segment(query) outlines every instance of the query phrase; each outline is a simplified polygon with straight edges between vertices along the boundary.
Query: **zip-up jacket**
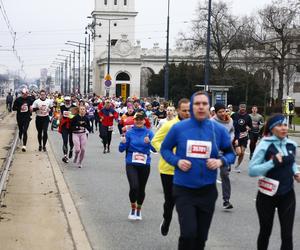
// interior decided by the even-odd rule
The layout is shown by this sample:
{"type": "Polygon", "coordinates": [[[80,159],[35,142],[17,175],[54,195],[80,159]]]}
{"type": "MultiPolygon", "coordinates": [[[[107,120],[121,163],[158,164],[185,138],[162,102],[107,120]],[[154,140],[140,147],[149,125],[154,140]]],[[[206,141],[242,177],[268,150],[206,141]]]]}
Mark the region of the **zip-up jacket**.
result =
{"type": "MultiPolygon", "coordinates": [[[[170,130],[176,123],[180,122],[180,121],[177,115],[175,118],[167,122],[158,130],[154,136],[154,137],[151,142],[152,145],[156,150],[158,152],[160,151],[162,142],[163,142],[166,136],[170,130]]],[[[167,163],[163,158],[164,157],[160,157],[159,164],[159,170],[161,174],[171,175],[175,175],[174,174],[175,167],[167,163]]]]}
{"type": "Polygon", "coordinates": [[[281,140],[277,137],[273,135],[269,137],[264,137],[261,141],[257,146],[255,150],[251,161],[249,165],[249,175],[253,177],[258,176],[264,176],[279,181],[279,186],[276,195],[281,195],[286,193],[290,191],[293,187],[293,177],[296,173],[300,173],[298,167],[295,161],[297,144],[293,141],[289,139],[285,138],[281,140]],[[274,164],[273,160],[278,152],[283,156],[283,163],[279,166],[274,164]]]}
{"type": "MultiPolygon", "coordinates": [[[[201,121],[195,119],[193,112],[191,112],[191,118],[178,123],[173,126],[167,135],[161,147],[160,151],[163,158],[171,165],[176,167],[173,181],[175,185],[196,189],[216,183],[217,174],[217,170],[210,170],[206,164],[207,159],[213,158],[222,160],[224,167],[234,163],[235,157],[231,144],[231,140],[229,134],[224,126],[212,121],[208,118],[201,121]],[[178,166],[178,161],[184,159],[191,161],[191,168],[186,172],[182,171],[178,166]],[[176,146],[176,153],[172,152],[176,146]],[[222,157],[219,153],[220,150],[223,154],[222,157]]],[[[194,96],[192,96],[190,110],[193,111],[193,102],[194,96]]]]}
{"type": "Polygon", "coordinates": [[[135,126],[127,132],[125,136],[126,138],[126,143],[122,143],[122,141],[119,145],[119,150],[122,154],[122,152],[126,151],[126,165],[139,166],[150,166],[151,162],[150,150],[155,151],[155,150],[151,145],[151,141],[153,137],[154,136],[152,131],[144,127],[143,128],[139,128],[135,126]],[[145,164],[141,163],[135,160],[135,156],[138,154],[136,153],[144,155],[146,160],[145,164]],[[150,143],[146,143],[145,144],[144,139],[147,135],[150,139],[150,143]]]}

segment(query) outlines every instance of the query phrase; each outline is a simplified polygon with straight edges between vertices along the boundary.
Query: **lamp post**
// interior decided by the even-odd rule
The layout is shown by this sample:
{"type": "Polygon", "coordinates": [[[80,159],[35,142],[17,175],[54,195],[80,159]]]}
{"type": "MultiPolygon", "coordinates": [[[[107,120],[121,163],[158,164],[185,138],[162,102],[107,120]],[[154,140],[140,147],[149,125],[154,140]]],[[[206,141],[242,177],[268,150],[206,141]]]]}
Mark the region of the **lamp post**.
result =
{"type": "Polygon", "coordinates": [[[166,50],[166,62],[165,66],[164,81],[164,96],[166,102],[169,98],[169,92],[168,94],[169,86],[169,44],[170,20],[170,0],[168,0],[168,7],[167,24],[167,33],[166,50]]]}
{"type": "MultiPolygon", "coordinates": [[[[68,83],[68,56],[59,54],[56,56],[64,57],[65,59],[65,74],[64,89],[64,93],[67,94],[68,92],[68,87],[69,85],[71,80],[69,76],[69,84],[68,83]]],[[[71,67],[69,70],[70,73],[71,69],[71,67]]]]}
{"type": "MultiPolygon", "coordinates": [[[[128,20],[128,18],[100,18],[94,17],[94,19],[102,20],[104,21],[108,21],[108,47],[107,64],[107,74],[105,78],[108,79],[110,78],[111,79],[110,75],[110,71],[111,55],[111,21],[115,21],[128,20]]],[[[107,86],[106,93],[107,98],[109,95],[109,86],[107,86]]],[[[89,16],[88,18],[93,18],[89,16]]],[[[101,26],[101,22],[99,25],[101,26]]],[[[115,25],[116,27],[116,24],[115,25]]]]}
{"type": "Polygon", "coordinates": [[[208,5],[208,18],[207,35],[206,53],[205,70],[205,91],[207,91],[209,90],[209,86],[210,70],[210,55],[211,37],[211,10],[212,0],[209,0],[208,5]]]}
{"type": "Polygon", "coordinates": [[[74,94],[75,92],[75,84],[76,86],[75,81],[76,80],[75,73],[75,69],[76,67],[75,62],[75,58],[76,52],[74,49],[73,51],[69,50],[62,49],[61,51],[65,52],[69,52],[70,54],[69,62],[70,64],[70,76],[69,89],[69,93],[73,92],[74,94]],[[72,62],[71,56],[73,53],[73,67],[72,69],[71,60],[72,62]],[[71,88],[71,77],[72,79],[72,85],[73,85],[71,88]],[[71,72],[73,71],[73,76],[71,76],[71,72]]]}

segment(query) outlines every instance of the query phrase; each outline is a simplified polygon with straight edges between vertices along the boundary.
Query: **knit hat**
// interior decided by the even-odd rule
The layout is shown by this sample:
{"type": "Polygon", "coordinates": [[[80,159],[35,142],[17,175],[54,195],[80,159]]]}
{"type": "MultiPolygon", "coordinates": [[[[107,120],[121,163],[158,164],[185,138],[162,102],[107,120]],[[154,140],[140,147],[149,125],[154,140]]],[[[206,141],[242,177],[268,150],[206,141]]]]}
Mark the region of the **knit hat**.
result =
{"type": "Polygon", "coordinates": [[[271,118],[270,119],[267,124],[268,124],[268,128],[270,132],[275,126],[276,126],[280,124],[287,124],[287,120],[286,119],[283,115],[279,114],[277,115],[276,115],[271,118]]]}
{"type": "Polygon", "coordinates": [[[225,105],[221,103],[217,103],[214,105],[215,111],[216,112],[217,112],[222,109],[226,110],[225,109],[225,105]]]}

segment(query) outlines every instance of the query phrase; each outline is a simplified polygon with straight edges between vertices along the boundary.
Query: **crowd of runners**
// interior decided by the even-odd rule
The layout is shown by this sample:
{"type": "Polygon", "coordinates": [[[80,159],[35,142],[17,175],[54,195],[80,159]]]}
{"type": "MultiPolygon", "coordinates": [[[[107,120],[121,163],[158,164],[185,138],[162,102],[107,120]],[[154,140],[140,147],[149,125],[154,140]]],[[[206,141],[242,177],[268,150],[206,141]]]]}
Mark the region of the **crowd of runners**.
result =
{"type": "Polygon", "coordinates": [[[124,100],[120,97],[102,97],[95,95],[84,98],[76,94],[63,96],[58,93],[49,94],[42,90],[36,94],[31,94],[24,88],[12,105],[12,110],[17,111],[17,120],[22,151],[26,153],[27,132],[31,119],[35,116],[35,121],[39,151],[47,151],[48,128],[50,123],[52,130],[57,129],[61,135],[63,147],[63,161],[66,166],[71,159],[80,169],[83,164],[89,133],[98,133],[103,147],[103,154],[111,153],[112,132],[117,129],[120,135],[119,152],[124,154],[126,171],[129,187],[130,212],[128,216],[128,220],[142,220],[142,207],[145,197],[145,191],[151,167],[151,153],[160,153],[159,169],[164,197],[162,221],[160,227],[162,236],[168,235],[174,208],[175,206],[178,214],[180,229],[178,248],[184,250],[205,248],[218,194],[216,186],[217,181],[222,182],[223,209],[233,209],[230,199],[231,195],[230,174],[231,170],[240,173],[247,145],[250,149],[249,176],[259,177],[256,204],[260,227],[257,245],[258,250],[267,249],[272,229],[274,214],[277,207],[281,228],[282,250],[294,249],[292,235],[295,211],[295,195],[293,186],[294,180],[300,183],[300,172],[295,161],[297,144],[288,138],[287,118],[280,114],[275,114],[264,121],[263,116],[259,114],[256,106],[251,106],[251,113],[247,113],[247,106],[242,102],[235,113],[232,106],[218,103],[211,107],[209,97],[205,92],[197,92],[189,99],[182,98],[175,106],[155,98],[129,98],[124,100]]]}

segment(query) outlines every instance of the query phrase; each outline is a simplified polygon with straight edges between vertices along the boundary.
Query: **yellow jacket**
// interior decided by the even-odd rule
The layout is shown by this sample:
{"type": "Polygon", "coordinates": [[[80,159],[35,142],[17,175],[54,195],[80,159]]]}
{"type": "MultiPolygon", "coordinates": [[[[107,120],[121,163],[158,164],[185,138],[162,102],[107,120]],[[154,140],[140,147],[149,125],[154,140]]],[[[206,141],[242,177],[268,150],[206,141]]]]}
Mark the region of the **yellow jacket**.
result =
{"type": "MultiPolygon", "coordinates": [[[[175,124],[180,121],[178,117],[179,116],[175,116],[177,117],[165,123],[156,133],[151,142],[152,145],[156,150],[158,152],[160,151],[161,145],[167,134],[174,124],[175,124]]],[[[172,166],[165,161],[162,157],[160,157],[159,164],[159,170],[161,174],[172,175],[174,175],[174,166],[172,166]]]]}

